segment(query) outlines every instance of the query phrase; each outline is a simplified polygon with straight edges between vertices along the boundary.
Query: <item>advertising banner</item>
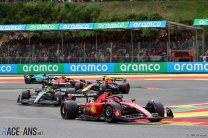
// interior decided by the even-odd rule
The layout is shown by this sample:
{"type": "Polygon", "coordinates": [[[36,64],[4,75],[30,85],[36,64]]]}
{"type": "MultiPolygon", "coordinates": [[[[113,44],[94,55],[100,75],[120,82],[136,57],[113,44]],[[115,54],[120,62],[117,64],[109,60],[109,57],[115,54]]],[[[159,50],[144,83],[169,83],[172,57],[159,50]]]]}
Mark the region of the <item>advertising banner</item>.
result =
{"type": "Polygon", "coordinates": [[[26,26],[27,25],[22,24],[24,25],[0,25],[0,31],[16,31],[19,30],[17,31],[25,30],[26,26]]]}
{"type": "Polygon", "coordinates": [[[121,28],[128,28],[129,22],[105,22],[101,23],[94,23],[93,28],[94,29],[106,29],[121,28]]]}
{"type": "Polygon", "coordinates": [[[194,73],[198,72],[203,73],[208,72],[208,62],[168,62],[167,65],[167,72],[172,73],[176,72],[177,73],[183,72],[184,73],[189,72],[189,73],[193,72],[194,73]]]}
{"type": "Polygon", "coordinates": [[[102,73],[100,74],[105,73],[114,73],[114,64],[112,63],[70,63],[68,64],[64,64],[64,73],[102,73]]]}
{"type": "Polygon", "coordinates": [[[63,73],[64,71],[64,64],[18,64],[18,73],[21,74],[25,74],[29,73],[33,74],[42,73],[47,73],[54,74],[63,73]]]}
{"type": "Polygon", "coordinates": [[[0,64],[0,74],[40,74],[44,73],[55,74],[83,74],[94,73],[98,74],[113,73],[208,73],[208,62],[131,62],[127,63],[78,63],[54,64],[56,63],[50,64],[0,64]]]}
{"type": "Polygon", "coordinates": [[[208,18],[206,19],[194,19],[194,25],[199,26],[204,25],[208,25],[208,18]]]}
{"type": "Polygon", "coordinates": [[[74,30],[81,29],[79,30],[86,29],[93,29],[93,23],[78,23],[74,24],[60,24],[59,29],[60,30],[74,30]]]}
{"type": "Polygon", "coordinates": [[[0,64],[0,74],[17,74],[17,64],[0,64]]]}
{"type": "Polygon", "coordinates": [[[166,21],[135,21],[137,22],[133,21],[129,23],[129,28],[165,28],[166,26],[166,21]]]}
{"type": "Polygon", "coordinates": [[[114,72],[119,73],[153,73],[162,72],[166,72],[167,70],[166,62],[140,62],[136,63],[137,62],[133,63],[115,63],[114,70],[114,72]]]}
{"type": "Polygon", "coordinates": [[[59,30],[59,24],[27,24],[26,29],[27,30],[59,30]]]}

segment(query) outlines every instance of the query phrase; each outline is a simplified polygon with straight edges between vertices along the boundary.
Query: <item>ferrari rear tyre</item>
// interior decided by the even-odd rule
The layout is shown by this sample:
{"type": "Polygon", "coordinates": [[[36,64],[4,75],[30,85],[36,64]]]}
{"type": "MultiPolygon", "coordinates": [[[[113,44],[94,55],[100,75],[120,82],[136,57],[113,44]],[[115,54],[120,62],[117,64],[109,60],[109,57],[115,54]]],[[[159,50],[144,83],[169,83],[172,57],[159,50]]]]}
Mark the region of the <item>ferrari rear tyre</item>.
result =
{"type": "Polygon", "coordinates": [[[104,118],[106,122],[113,123],[111,122],[116,122],[114,118],[114,108],[111,106],[109,105],[105,107],[104,111],[103,115],[104,113],[104,118]]]}
{"type": "Polygon", "coordinates": [[[63,119],[75,119],[77,117],[78,113],[79,107],[75,101],[74,101],[68,100],[70,101],[66,101],[61,104],[60,108],[60,112],[63,119]]]}
{"type": "Polygon", "coordinates": [[[128,94],[130,90],[130,86],[129,83],[124,83],[120,85],[119,86],[119,91],[123,94],[128,94]]]}

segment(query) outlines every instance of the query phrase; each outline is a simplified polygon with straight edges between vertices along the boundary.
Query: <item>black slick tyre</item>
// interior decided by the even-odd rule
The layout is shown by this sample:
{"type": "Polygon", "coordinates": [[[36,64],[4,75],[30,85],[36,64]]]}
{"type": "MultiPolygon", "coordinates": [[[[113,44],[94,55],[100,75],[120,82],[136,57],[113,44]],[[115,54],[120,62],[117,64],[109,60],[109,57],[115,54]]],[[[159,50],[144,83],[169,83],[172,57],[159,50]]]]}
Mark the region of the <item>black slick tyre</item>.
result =
{"type": "Polygon", "coordinates": [[[60,112],[63,119],[75,119],[77,117],[79,108],[78,104],[74,101],[68,100],[70,101],[65,101],[61,104],[60,108],[60,112]]]}
{"type": "Polygon", "coordinates": [[[32,76],[30,75],[24,75],[24,80],[26,84],[31,84],[32,80],[32,76]]]}
{"type": "Polygon", "coordinates": [[[150,103],[149,101],[145,108],[151,113],[157,113],[159,116],[159,118],[155,118],[147,119],[151,122],[157,122],[161,121],[164,116],[165,110],[163,104],[159,102],[150,101],[150,103]]]}
{"type": "Polygon", "coordinates": [[[130,90],[130,86],[129,83],[124,83],[120,85],[119,86],[119,91],[123,94],[128,94],[130,90]]]}
{"type": "Polygon", "coordinates": [[[23,91],[21,97],[21,99],[29,99],[31,95],[30,96],[30,91],[28,89],[27,91],[23,91]]]}
{"type": "Polygon", "coordinates": [[[104,116],[104,120],[109,123],[117,123],[120,119],[120,118],[116,116],[116,110],[120,112],[121,114],[122,112],[122,108],[120,104],[113,102],[109,104],[104,107],[103,116],[104,116]]]}
{"type": "Polygon", "coordinates": [[[54,96],[56,102],[55,106],[60,106],[63,99],[62,96],[61,92],[56,92],[54,96]]]}
{"type": "MultiPolygon", "coordinates": [[[[26,91],[22,91],[21,98],[21,100],[25,101],[23,100],[28,99],[31,97],[30,91],[28,90],[26,91]]],[[[27,102],[22,102],[23,105],[30,104],[27,102]]]]}

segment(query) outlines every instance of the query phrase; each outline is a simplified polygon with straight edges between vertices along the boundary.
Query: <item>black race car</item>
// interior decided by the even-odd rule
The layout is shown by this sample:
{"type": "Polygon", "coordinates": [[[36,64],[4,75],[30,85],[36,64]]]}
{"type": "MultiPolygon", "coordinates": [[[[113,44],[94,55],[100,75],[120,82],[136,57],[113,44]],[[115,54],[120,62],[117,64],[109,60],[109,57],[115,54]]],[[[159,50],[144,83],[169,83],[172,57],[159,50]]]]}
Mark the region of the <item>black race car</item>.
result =
{"type": "Polygon", "coordinates": [[[55,76],[43,74],[28,74],[24,75],[24,80],[26,84],[34,84],[32,83],[40,84],[44,84],[44,83],[56,78],[55,76]]]}
{"type": "Polygon", "coordinates": [[[21,92],[23,93],[18,96],[17,103],[26,104],[31,104],[29,105],[36,104],[52,104],[58,106],[62,103],[61,102],[64,98],[67,93],[75,92],[74,91],[74,89],[71,90],[71,88],[59,89],[55,89],[51,86],[43,86],[43,88],[39,88],[37,89],[33,92],[30,90],[23,91],[21,92]]]}
{"type": "MultiPolygon", "coordinates": [[[[24,79],[26,84],[33,84],[31,83],[41,84],[49,86],[53,86],[54,88],[65,87],[76,87],[76,85],[75,85],[77,81],[73,80],[75,79],[68,78],[65,76],[57,76],[42,74],[36,74],[34,75],[30,74],[26,74],[28,75],[24,75],[24,79]]],[[[80,88],[75,88],[78,89],[80,88]]]]}
{"type": "Polygon", "coordinates": [[[80,80],[80,82],[76,82],[75,84],[75,88],[78,89],[78,88],[83,89],[80,91],[87,91],[91,90],[96,91],[100,91],[100,89],[105,89],[105,91],[109,91],[113,93],[111,94],[128,94],[130,90],[130,85],[125,78],[109,78],[105,76],[104,76],[102,80],[96,80],[95,82],[91,82],[83,80],[80,80]]]}

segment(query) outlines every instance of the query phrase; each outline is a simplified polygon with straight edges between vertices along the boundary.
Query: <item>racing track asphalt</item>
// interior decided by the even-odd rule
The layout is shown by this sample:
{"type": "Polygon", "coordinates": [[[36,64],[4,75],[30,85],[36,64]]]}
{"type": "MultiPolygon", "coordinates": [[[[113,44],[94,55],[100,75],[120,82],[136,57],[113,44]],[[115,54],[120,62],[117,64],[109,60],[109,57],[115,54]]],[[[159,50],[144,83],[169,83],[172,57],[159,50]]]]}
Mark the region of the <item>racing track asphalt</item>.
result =
{"type": "MultiPolygon", "coordinates": [[[[40,86],[37,84],[26,85],[22,82],[23,83],[0,83],[0,130],[2,130],[5,127],[18,127],[22,128],[27,127],[37,127],[39,131],[43,132],[43,136],[34,136],[32,137],[55,138],[139,138],[137,137],[145,138],[143,137],[152,138],[174,138],[201,137],[208,138],[208,126],[198,126],[167,124],[154,124],[132,123],[126,123],[110,124],[103,122],[90,121],[76,120],[63,120],[60,115],[58,107],[48,106],[23,106],[16,103],[17,96],[21,93],[22,88],[34,88],[40,86]],[[17,88],[20,90],[15,90],[17,88]]],[[[208,88],[207,81],[203,80],[161,80],[153,80],[155,81],[147,80],[130,80],[131,87],[131,91],[129,95],[125,95],[125,99],[137,98],[136,102],[144,106],[148,100],[153,99],[156,101],[161,101],[165,105],[180,105],[189,104],[204,103],[208,103],[207,99],[208,95],[208,88]]],[[[0,137],[9,137],[7,136],[2,136],[1,131],[0,137]]],[[[23,136],[18,136],[16,137],[20,138],[23,136]]],[[[14,138],[16,136],[10,136],[14,138]]]]}

